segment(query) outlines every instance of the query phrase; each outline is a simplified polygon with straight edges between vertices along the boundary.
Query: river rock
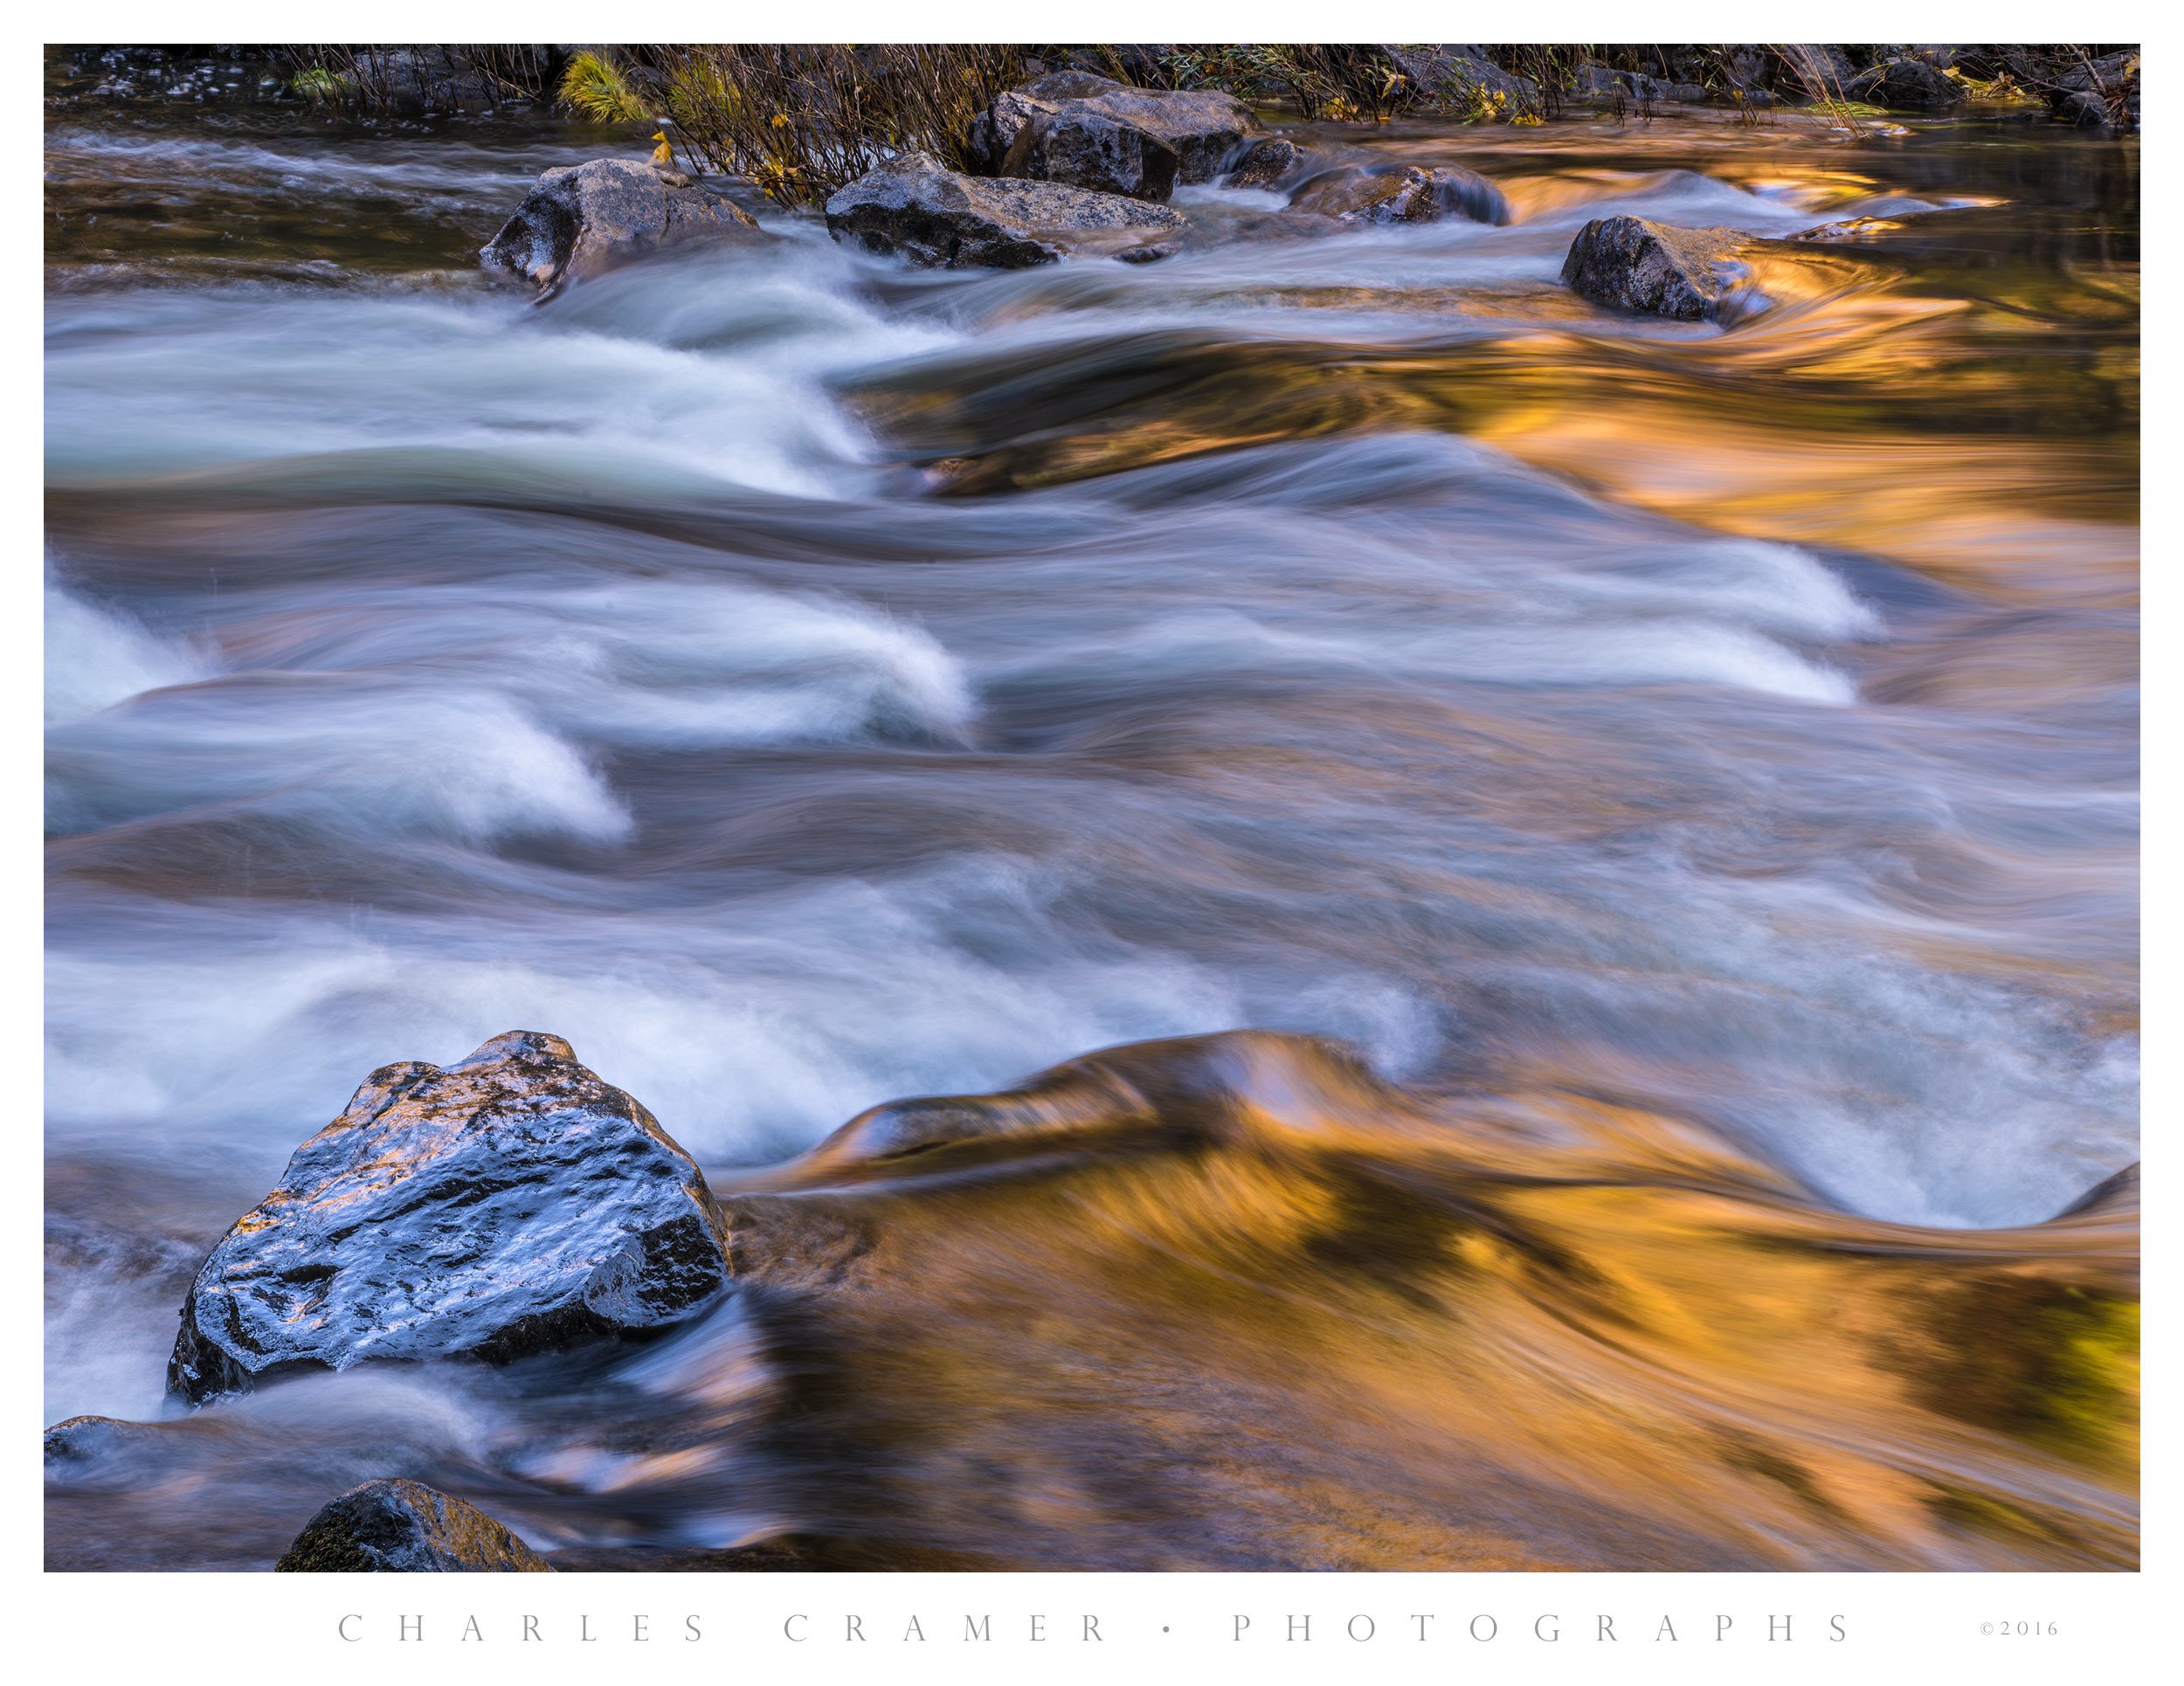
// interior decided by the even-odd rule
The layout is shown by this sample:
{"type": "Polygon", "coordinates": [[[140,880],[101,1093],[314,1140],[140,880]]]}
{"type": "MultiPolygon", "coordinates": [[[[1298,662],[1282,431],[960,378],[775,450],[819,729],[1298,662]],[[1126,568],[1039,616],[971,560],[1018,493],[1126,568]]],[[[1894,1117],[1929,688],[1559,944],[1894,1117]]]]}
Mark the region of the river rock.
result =
{"type": "Polygon", "coordinates": [[[1227,162],[1220,178],[1223,186],[1240,188],[1270,188],[1307,168],[1310,156],[1304,149],[1286,138],[1268,137],[1251,143],[1227,162]]]}
{"type": "Polygon", "coordinates": [[[1083,70],[1059,71],[999,95],[971,124],[966,149],[973,171],[982,175],[1041,179],[1140,198],[1163,200],[1174,184],[1210,182],[1241,142],[1264,131],[1248,107],[1232,95],[1214,90],[1165,92],[1130,86],[1083,70]]]}
{"type": "Polygon", "coordinates": [[[43,1438],[43,1461],[48,1472],[93,1463],[107,1458],[133,1439],[149,1432],[143,1426],[94,1413],[67,1418],[45,1428],[43,1438]]]}
{"type": "Polygon", "coordinates": [[[876,252],[897,253],[921,266],[1016,267],[1054,262],[1067,255],[1107,255],[1139,262],[1169,255],[1188,225],[1180,212],[1132,198],[1047,182],[962,176],[948,170],[928,155],[913,153],[888,161],[834,193],[825,208],[833,235],[876,252]]]}
{"type": "Polygon", "coordinates": [[[1787,63],[1774,73],[1778,86],[1805,98],[1835,100],[1843,98],[1859,73],[1847,53],[1835,44],[1796,44],[1783,49],[1787,63]]]}
{"type": "Polygon", "coordinates": [[[501,1524],[466,1503],[410,1479],[382,1479],[367,1482],[329,1502],[314,1515],[274,1566],[279,1572],[552,1572],[552,1566],[501,1524]]]}
{"type": "Polygon", "coordinates": [[[702,237],[764,239],[756,220],[717,187],[706,182],[672,186],[648,161],[605,158],[544,170],[513,217],[479,252],[487,272],[534,284],[542,301],[559,292],[567,284],[665,245],[702,237]]]}
{"type": "Polygon", "coordinates": [[[2139,54],[2129,49],[2089,61],[2076,62],[2055,75],[2047,93],[2051,113],[2071,123],[2132,131],[2139,128],[2139,54]]]}
{"type": "Polygon", "coordinates": [[[1717,320],[1724,298],[1743,273],[1735,253],[1748,237],[1727,228],[1688,229],[1671,227],[1626,215],[1588,222],[1573,239],[1560,279],[1582,296],[1600,304],[1683,320],[1717,320]]]}
{"type": "Polygon", "coordinates": [[[1963,102],[1966,90],[1934,65],[1923,59],[1906,57],[1879,63],[1855,78],[1848,91],[1851,97],[1893,109],[1939,110],[1963,102]]]}
{"type": "Polygon", "coordinates": [[[185,1303],[169,1372],[169,1392],[194,1404],[242,1392],[274,1374],[317,1365],[340,1370],[361,1361],[477,1358],[498,1363],[600,1337],[648,1333],[691,1317],[725,1289],[729,1271],[725,1229],[699,1169],[639,1103],[583,1067],[558,1036],[514,1031],[445,1069],[413,1061],[373,1071],[339,1117],[295,1150],[278,1186],[233,1226],[201,1267],[185,1303]]]}
{"type": "Polygon", "coordinates": [[[1413,102],[1470,113],[1497,99],[1505,115],[1538,107],[1538,86],[1530,79],[1508,72],[1493,63],[1482,45],[1382,45],[1377,52],[1405,76],[1413,102]]]}
{"type": "Polygon", "coordinates": [[[1341,166],[1308,179],[1291,198],[1291,208],[1328,216],[1343,222],[1388,225],[1427,223],[1454,216],[1496,225],[1509,222],[1510,212],[1506,198],[1490,181],[1457,164],[1426,167],[1390,165],[1341,166]]]}
{"type": "Polygon", "coordinates": [[[2136,1213],[2141,1202],[2141,1165],[2136,1163],[2103,1179],[2057,1214],[2057,1219],[2123,1213],[2136,1213]]]}
{"type": "Polygon", "coordinates": [[[1616,70],[1597,64],[1587,64],[1576,71],[1565,96],[1580,102],[1606,105],[1618,108],[1631,105],[1643,107],[1656,103],[1699,103],[1706,100],[1708,92],[1703,85],[1676,82],[1643,72],[1628,69],[1616,70]]]}

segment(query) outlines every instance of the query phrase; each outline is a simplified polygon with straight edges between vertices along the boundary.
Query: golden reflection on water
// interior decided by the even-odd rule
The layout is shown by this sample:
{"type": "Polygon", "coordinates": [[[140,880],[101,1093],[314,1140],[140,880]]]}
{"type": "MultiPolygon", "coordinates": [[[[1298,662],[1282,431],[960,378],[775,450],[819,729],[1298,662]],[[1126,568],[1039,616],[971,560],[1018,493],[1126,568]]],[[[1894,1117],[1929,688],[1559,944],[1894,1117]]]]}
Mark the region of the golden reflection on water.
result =
{"type": "Polygon", "coordinates": [[[800,1434],[833,1452],[804,1524],[837,1540],[895,1539],[970,1564],[996,1538],[1025,1565],[1407,1567],[2118,1567],[2136,1559],[2136,1184],[2091,1211],[2021,1231],[1932,1231],[1860,1220],[1811,1205],[1779,1176],[1680,1124],[1554,1088],[1436,1103],[1387,1091],[1332,1051],[1303,1040],[1242,1034],[1116,1051],[1061,1069],[1010,1095],[900,1104],[852,1125],[798,1167],[724,1192],[753,1281],[793,1331],[791,1388],[800,1434]],[[860,1496],[853,1510],[825,1497],[846,1483],[860,1496]]]}
{"type": "MultiPolygon", "coordinates": [[[[2084,600],[2129,605],[2135,591],[2137,535],[2117,519],[2135,493],[2138,283],[2136,264],[1951,270],[1958,292],[1896,255],[1890,239],[1932,240],[1998,203],[1971,195],[1946,211],[1869,221],[1855,244],[1755,240],[1742,253],[1767,308],[1723,330],[1653,321],[1598,331],[1600,314],[1561,288],[1489,279],[1470,288],[1231,284],[1199,294],[1199,304],[1394,318],[1459,315],[1465,337],[1415,343],[1217,340],[1176,330],[1064,352],[1038,371],[957,363],[937,384],[896,378],[860,396],[884,434],[939,468],[942,489],[960,495],[1049,485],[1288,439],[1408,427],[1462,432],[1607,494],[1709,529],[1870,553],[1983,591],[2068,589],[2084,600]]],[[[1879,183],[1861,171],[1772,159],[1719,167],[1717,174],[1824,214],[1871,197],[1879,183]]],[[[1524,218],[1635,184],[1628,169],[1500,177],[1524,218]]]]}
{"type": "MultiPolygon", "coordinates": [[[[1498,1070],[1496,1093],[1440,1102],[1390,1095],[1307,1045],[1241,1037],[1163,1056],[1226,1074],[1211,1089],[1178,1086],[1135,1049],[1052,1076],[1036,1096],[948,1102],[985,1145],[952,1148],[937,1125],[911,1158],[866,1163],[854,1125],[803,1173],[818,1189],[754,1205],[759,1229],[826,1212],[859,1236],[848,1280],[887,1281],[886,1315],[864,1317],[854,1293],[813,1314],[812,1341],[902,1383],[803,1400],[891,1475],[936,1549],[977,1555],[979,1518],[951,1502],[947,1469],[976,1463],[976,1492],[1036,1495],[1016,1524],[1026,1537],[1129,1539],[1114,1563],[1181,1562],[1164,1539],[1216,1537],[1215,1561],[1339,1567],[2115,1567],[2136,1562],[2138,1229],[2135,1181],[2090,1211],[2007,1232],[1913,1230],[1834,1212],[1690,1126],[1571,1090],[1572,1072],[1498,1070]],[[1122,1496],[1100,1478],[1123,1442],[1163,1473],[1122,1496]]],[[[2136,265],[1948,270],[1938,281],[1890,244],[1945,238],[1941,216],[1867,217],[1842,241],[1754,243],[1744,254],[1768,308],[1724,330],[1600,321],[1559,290],[1492,282],[1452,300],[1469,332],[1444,341],[1208,342],[1182,333],[1071,352],[999,401],[988,369],[866,394],[883,432],[932,460],[956,496],[1055,484],[1280,439],[1406,427],[1460,432],[1618,500],[1716,531],[1864,554],[1986,597],[2128,611],[2136,586],[2136,265]]],[[[2042,639],[1879,649],[1862,691],[1876,706],[2070,707],[2131,668],[2132,627],[2084,623],[2042,639]]],[[[1932,967],[2079,992],[2092,1036],[2136,1024],[2131,970],[1984,944],[1922,919],[1939,897],[2008,897],[2011,861],[1995,852],[1915,865],[1898,945],[1932,967]]],[[[1491,749],[1559,770],[1541,812],[1496,816],[1534,837],[1611,832],[1643,805],[1630,777],[1588,780],[1577,741],[1500,719],[1491,749]]],[[[1879,190],[1865,171],[1773,158],[1721,167],[1722,176],[1826,216],[1879,190]]],[[[1497,174],[1524,221],[1634,184],[1628,170],[1497,174]]],[[[1229,304],[1400,315],[1425,295],[1272,287],[1224,294],[1229,304]]],[[[2113,881],[2119,862],[2088,858],[2088,889],[2113,881]]],[[[1972,196],[1946,215],[1978,218],[2001,201],[1972,196]]],[[[1482,906],[1517,892],[1476,883],[1482,906]]]]}

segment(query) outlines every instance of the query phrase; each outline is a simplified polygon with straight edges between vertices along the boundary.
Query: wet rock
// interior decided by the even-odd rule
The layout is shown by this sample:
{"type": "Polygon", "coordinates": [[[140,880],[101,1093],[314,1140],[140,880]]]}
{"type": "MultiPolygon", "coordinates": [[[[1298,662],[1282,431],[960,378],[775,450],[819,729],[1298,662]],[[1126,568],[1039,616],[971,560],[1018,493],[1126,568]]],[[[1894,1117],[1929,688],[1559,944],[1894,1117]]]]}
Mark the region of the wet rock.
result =
{"type": "Polygon", "coordinates": [[[926,266],[1022,267],[1054,261],[1069,255],[1105,255],[1137,262],[1169,255],[1189,225],[1180,212],[1132,198],[1047,182],[958,176],[924,154],[909,154],[886,162],[837,191],[826,204],[826,222],[834,237],[926,266]]]}
{"type": "Polygon", "coordinates": [[[1510,213],[1507,199],[1490,181],[1458,165],[1420,167],[1398,165],[1343,166],[1311,177],[1291,199],[1292,209],[1329,216],[1339,221],[1385,225],[1427,223],[1454,216],[1496,225],[1508,222],[1510,213]]]}
{"type": "Polygon", "coordinates": [[[1302,171],[1308,165],[1310,155],[1305,149],[1288,139],[1269,137],[1250,144],[1227,163],[1220,178],[1225,187],[1268,188],[1302,171]]]}
{"type": "Polygon", "coordinates": [[[86,1414],[68,1418],[45,1429],[43,1440],[43,1461],[48,1471],[65,1470],[104,1460],[145,1430],[142,1426],[104,1416],[86,1414]]]}
{"type": "Polygon", "coordinates": [[[1728,228],[1682,229],[1624,215],[1586,223],[1573,242],[1560,275],[1565,284],[1596,303],[1683,320],[1718,320],[1724,298],[1745,272],[1735,253],[1748,237],[1728,228]]]}
{"type": "Polygon", "coordinates": [[[1874,241],[1886,233],[1901,228],[1904,225],[1899,220],[1869,216],[1842,220],[1819,225],[1799,232],[1791,238],[1798,241],[1824,244],[1863,243],[1874,241]]]}
{"type": "Polygon", "coordinates": [[[2141,1165],[2137,1162],[2104,1179],[2057,1214],[2058,1219],[2138,1211],[2141,1199],[2141,1165]]]}
{"type": "Polygon", "coordinates": [[[498,1363],[600,1337],[648,1333],[689,1318],[725,1289],[729,1275],[725,1228],[698,1168],[636,1101],[581,1066],[562,1038],[520,1031],[497,1037],[455,1066],[402,1063],[372,1072],[340,1116],[295,1151],[277,1188],[232,1227],[200,1268],[186,1301],[169,1372],[169,1392],[194,1404],[246,1390],[269,1376],[305,1367],[468,1357],[498,1363]]]}
{"type": "Polygon", "coordinates": [[[381,1479],[363,1484],[328,1503],[313,1517],[274,1567],[285,1572],[552,1572],[552,1565],[500,1523],[466,1503],[409,1479],[381,1479]]]}
{"type": "Polygon", "coordinates": [[[569,283],[667,245],[703,237],[764,240],[755,219],[712,183],[672,186],[647,161],[604,158],[544,171],[512,218],[480,252],[480,262],[489,273],[533,284],[542,300],[551,297],[569,283]]]}
{"type": "Polygon", "coordinates": [[[989,149],[974,155],[992,166],[985,173],[994,176],[1050,181],[1152,202],[1165,201],[1177,182],[1180,165],[1174,150],[1136,125],[1085,103],[1075,103],[1054,112],[1034,111],[1016,129],[1016,140],[997,157],[989,149]]]}
{"type": "Polygon", "coordinates": [[[2048,94],[2051,114],[2067,121],[2082,126],[2133,131],[2139,128],[2139,54],[2133,49],[2071,65],[2055,74],[2048,94]]]}
{"type": "Polygon", "coordinates": [[[1939,110],[1962,103],[1966,95],[1963,86],[1926,59],[1908,57],[1891,59],[1876,66],[1856,77],[1848,91],[1851,97],[1894,109],[1939,110]]]}
{"type": "Polygon", "coordinates": [[[1643,72],[1627,69],[1613,70],[1600,65],[1587,65],[1578,71],[1568,93],[1578,101],[1621,107],[1631,105],[1641,107],[1662,102],[1699,103],[1708,98],[1708,92],[1703,85],[1674,81],[1643,72]]]}
{"type": "Polygon", "coordinates": [[[1230,94],[1213,90],[1165,92],[1129,86],[1083,70],[1060,71],[1000,95],[972,123],[966,149],[974,171],[983,175],[1040,179],[1151,200],[1164,200],[1174,184],[1209,182],[1241,142],[1263,131],[1249,107],[1230,94]]]}

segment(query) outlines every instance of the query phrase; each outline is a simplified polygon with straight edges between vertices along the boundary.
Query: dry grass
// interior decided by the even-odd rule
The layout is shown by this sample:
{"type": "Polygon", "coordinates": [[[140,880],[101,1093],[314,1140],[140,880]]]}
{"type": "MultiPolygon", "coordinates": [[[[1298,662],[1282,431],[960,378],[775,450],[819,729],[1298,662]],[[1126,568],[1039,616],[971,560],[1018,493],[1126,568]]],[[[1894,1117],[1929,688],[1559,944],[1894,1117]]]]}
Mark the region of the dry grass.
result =
{"type": "Polygon", "coordinates": [[[747,176],[784,206],[817,202],[895,152],[927,151],[951,168],[962,168],[971,121],[1000,93],[1026,79],[1023,51],[1007,45],[708,45],[638,48],[637,62],[654,77],[664,114],[675,124],[679,144],[709,170],[747,176]]]}

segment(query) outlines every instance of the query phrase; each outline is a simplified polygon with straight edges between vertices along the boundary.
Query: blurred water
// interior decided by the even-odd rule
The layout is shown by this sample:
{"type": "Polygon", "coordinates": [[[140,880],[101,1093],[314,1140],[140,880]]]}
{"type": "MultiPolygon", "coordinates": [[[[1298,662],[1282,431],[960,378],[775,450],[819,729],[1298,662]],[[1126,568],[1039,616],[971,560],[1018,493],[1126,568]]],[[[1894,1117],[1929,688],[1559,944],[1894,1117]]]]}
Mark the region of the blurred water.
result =
{"type": "Polygon", "coordinates": [[[1245,1026],[1338,1036],[1421,1094],[1485,1099],[1542,1086],[1690,1123],[1853,1214],[1941,1226],[2037,1222],[2136,1155],[2135,187],[2074,140],[1946,128],[1900,143],[1668,121],[1503,134],[1392,131],[1389,149],[1467,159],[1505,185],[1516,220],[1274,242],[1252,229],[1267,195],[1185,194],[1209,243],[1164,264],[912,275],[782,218],[771,251],[690,252],[588,282],[543,310],[477,285],[466,259],[536,169],[598,145],[580,136],[446,139],[56,127],[47,153],[48,1156],[165,1189],[157,1216],[101,1227],[60,1183],[55,1220],[72,1237],[50,1276],[47,1412],[151,1415],[188,1267],[374,1066],[452,1058],[513,1026],[555,1031],[711,1166],[764,1165],[893,1095],[990,1089],[1101,1045],[1245,1026]],[[1758,279],[1778,308],[1732,330],[1607,316],[1553,286],[1572,231],[1618,211],[1780,235],[1858,215],[1903,220],[1874,248],[1777,248],[1758,279]],[[121,1275],[142,1309],[106,1320],[87,1283],[121,1275]]]}

